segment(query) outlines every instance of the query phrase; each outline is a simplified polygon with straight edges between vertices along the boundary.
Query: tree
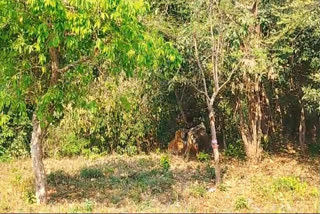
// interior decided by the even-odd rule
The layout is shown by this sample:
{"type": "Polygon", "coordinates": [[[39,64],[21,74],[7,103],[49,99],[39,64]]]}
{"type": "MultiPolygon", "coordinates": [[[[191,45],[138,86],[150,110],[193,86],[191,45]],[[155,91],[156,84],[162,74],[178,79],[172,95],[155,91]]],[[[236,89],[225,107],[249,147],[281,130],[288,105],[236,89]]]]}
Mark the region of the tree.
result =
{"type": "Polygon", "coordinates": [[[262,123],[265,112],[263,112],[264,103],[263,88],[262,78],[268,73],[268,62],[267,53],[262,43],[262,37],[258,14],[260,5],[258,0],[252,2],[251,6],[246,11],[242,23],[244,31],[243,35],[240,36],[240,49],[245,55],[244,59],[245,63],[241,67],[241,72],[239,72],[238,80],[236,89],[237,93],[237,101],[239,112],[239,120],[240,118],[239,128],[245,149],[247,158],[255,161],[260,159],[262,151],[261,143],[263,134],[262,129],[262,123]]]}
{"type": "Polygon", "coordinates": [[[239,10],[234,8],[232,1],[194,1],[192,6],[192,16],[190,25],[188,29],[193,48],[194,60],[193,62],[196,64],[196,68],[195,72],[199,74],[199,79],[203,85],[199,89],[198,84],[191,83],[199,93],[203,95],[207,105],[208,117],[210,125],[212,144],[214,154],[216,177],[216,183],[219,184],[221,180],[221,176],[219,160],[219,155],[215,117],[215,106],[219,95],[223,88],[231,81],[233,76],[240,66],[242,62],[241,58],[242,56],[240,51],[231,47],[233,46],[230,35],[232,35],[239,29],[239,25],[233,21],[233,17],[239,10]]]}
{"type": "MultiPolygon", "coordinates": [[[[319,107],[319,90],[316,86],[319,81],[318,74],[320,66],[319,54],[320,46],[319,34],[320,30],[319,25],[319,2],[315,1],[306,1],[297,0],[284,4],[274,3],[272,9],[276,22],[276,29],[274,29],[268,41],[268,46],[274,50],[271,53],[273,58],[278,60],[276,67],[280,76],[285,79],[283,87],[284,94],[288,95],[288,91],[291,91],[292,97],[295,102],[294,107],[299,109],[299,117],[293,116],[299,118],[295,132],[298,131],[300,148],[302,153],[305,154],[307,148],[306,141],[308,113],[310,114],[309,119],[317,115],[319,107]]],[[[314,124],[313,130],[317,129],[316,124],[314,124]]],[[[293,101],[288,100],[287,104],[293,101]]]]}
{"type": "MultiPolygon", "coordinates": [[[[176,41],[178,47],[184,55],[185,60],[180,71],[181,75],[175,79],[176,82],[184,84],[191,84],[202,97],[204,98],[207,110],[214,149],[217,174],[217,180],[219,183],[219,153],[217,147],[217,131],[216,114],[219,109],[219,105],[224,99],[231,103],[232,95],[227,93],[229,97],[222,97],[222,89],[230,83],[234,86],[231,91],[236,94],[236,99],[241,106],[240,114],[243,110],[250,113],[240,115],[239,129],[242,135],[246,150],[247,155],[250,159],[254,159],[260,155],[261,151],[261,136],[259,123],[261,123],[261,108],[262,103],[256,102],[260,97],[261,74],[266,72],[264,63],[266,55],[260,45],[260,37],[257,13],[258,6],[256,1],[250,2],[250,7],[240,1],[217,1],[199,0],[185,2],[181,1],[167,2],[158,5],[159,8],[164,7],[167,18],[163,18],[168,21],[161,26],[162,32],[169,38],[176,41]],[[245,85],[246,80],[250,88],[239,88],[245,85]],[[180,23],[181,27],[174,26],[176,23],[180,23]],[[246,100],[243,102],[240,101],[240,97],[246,100]],[[253,90],[258,86],[257,92],[253,90]],[[247,108],[250,104],[253,108],[247,108]],[[259,68],[263,68],[260,73],[259,68]],[[251,127],[252,123],[255,127],[251,127]]],[[[164,23],[162,19],[156,23],[164,23]]],[[[235,110],[240,109],[235,106],[235,110]]]]}
{"type": "Polygon", "coordinates": [[[0,0],[0,19],[0,47],[2,51],[0,55],[1,62],[0,69],[0,108],[16,108],[23,112],[27,105],[31,105],[33,110],[32,122],[31,155],[36,184],[36,197],[38,203],[47,203],[47,197],[45,171],[43,160],[42,142],[46,136],[47,128],[62,117],[61,111],[67,103],[74,104],[78,103],[85,105],[81,100],[88,84],[93,78],[92,71],[97,68],[100,72],[112,73],[123,72],[130,76],[136,73],[141,73],[149,68],[156,68],[162,61],[175,61],[175,53],[170,44],[165,43],[162,38],[145,28],[140,22],[140,18],[148,9],[142,0],[135,1],[119,0],[112,1],[80,0],[30,0],[26,1],[14,0],[0,0]]]}

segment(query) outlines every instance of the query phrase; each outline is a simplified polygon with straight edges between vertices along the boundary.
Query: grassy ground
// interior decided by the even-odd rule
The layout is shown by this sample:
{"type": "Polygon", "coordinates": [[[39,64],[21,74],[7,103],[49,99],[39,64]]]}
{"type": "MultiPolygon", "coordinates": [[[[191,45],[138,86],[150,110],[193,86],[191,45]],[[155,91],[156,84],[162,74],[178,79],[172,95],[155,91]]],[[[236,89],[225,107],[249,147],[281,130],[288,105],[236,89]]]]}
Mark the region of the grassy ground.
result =
{"type": "Polygon", "coordinates": [[[48,176],[49,194],[49,204],[45,206],[39,206],[34,203],[33,181],[31,167],[31,163],[29,159],[0,164],[1,171],[0,178],[0,212],[319,212],[319,159],[300,160],[299,158],[281,155],[265,158],[260,164],[249,164],[243,161],[229,160],[223,160],[223,184],[216,188],[211,187],[214,170],[208,163],[194,161],[186,162],[178,157],[169,156],[169,163],[163,154],[150,154],[131,157],[114,155],[102,158],[88,159],[81,157],[69,159],[46,159],[45,164],[48,176]]]}

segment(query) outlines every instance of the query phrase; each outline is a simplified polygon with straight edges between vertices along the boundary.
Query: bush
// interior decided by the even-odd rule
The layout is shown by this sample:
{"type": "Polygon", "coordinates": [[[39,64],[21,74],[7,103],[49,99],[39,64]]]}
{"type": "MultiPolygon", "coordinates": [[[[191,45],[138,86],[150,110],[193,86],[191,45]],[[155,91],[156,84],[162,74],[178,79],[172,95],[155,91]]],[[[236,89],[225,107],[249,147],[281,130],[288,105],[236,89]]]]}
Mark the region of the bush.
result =
{"type": "Polygon", "coordinates": [[[12,174],[11,182],[15,188],[17,192],[21,194],[22,199],[28,203],[32,204],[36,202],[35,191],[34,186],[35,188],[34,178],[35,177],[31,176],[26,177],[22,175],[21,171],[17,169],[13,169],[12,174]]]}
{"type": "Polygon", "coordinates": [[[231,157],[238,158],[244,160],[246,155],[245,153],[244,146],[242,140],[237,140],[236,142],[232,144],[228,144],[227,148],[224,152],[224,153],[227,157],[231,157]]]}
{"type": "Polygon", "coordinates": [[[0,162],[9,162],[12,158],[11,156],[6,149],[0,146],[0,162]]]}
{"type": "Polygon", "coordinates": [[[0,118],[0,161],[6,161],[10,157],[25,157],[29,155],[30,148],[29,145],[31,138],[31,134],[32,128],[30,119],[25,108],[20,109],[21,112],[19,113],[16,111],[8,109],[5,107],[1,108],[0,105],[0,113],[1,111],[0,118]]]}
{"type": "Polygon", "coordinates": [[[309,151],[312,156],[316,156],[320,154],[320,142],[316,143],[313,143],[308,146],[309,151]]]}
{"type": "Polygon", "coordinates": [[[198,160],[201,162],[206,162],[210,161],[210,155],[202,152],[198,152],[200,153],[197,155],[198,160]]]}
{"type": "Polygon", "coordinates": [[[85,211],[90,212],[94,211],[93,210],[93,205],[92,201],[91,201],[87,199],[85,202],[85,211]]]}
{"type": "Polygon", "coordinates": [[[301,182],[298,178],[292,177],[283,177],[276,179],[273,183],[273,189],[276,191],[294,191],[298,193],[303,193],[306,191],[307,187],[307,183],[303,182],[301,182]]]}
{"type": "Polygon", "coordinates": [[[168,171],[170,167],[169,158],[167,155],[163,155],[165,156],[162,156],[160,160],[160,164],[162,168],[164,171],[168,171]]]}
{"type": "Polygon", "coordinates": [[[158,87],[150,87],[151,82],[132,78],[128,80],[124,77],[120,75],[117,77],[108,77],[97,82],[92,88],[85,100],[86,104],[79,106],[68,105],[63,112],[64,115],[58,126],[54,126],[50,127],[48,137],[45,146],[49,156],[59,155],[59,156],[88,155],[91,153],[116,152],[122,154],[134,155],[144,148],[140,145],[144,145],[147,142],[148,149],[152,148],[156,142],[156,135],[158,139],[169,131],[172,125],[168,125],[174,115],[171,110],[170,104],[166,101],[167,97],[158,87]]]}
{"type": "Polygon", "coordinates": [[[205,196],[207,192],[205,187],[202,185],[196,185],[192,187],[191,190],[191,194],[195,197],[203,197],[205,196]]]}
{"type": "Polygon", "coordinates": [[[70,134],[66,136],[64,143],[62,144],[60,149],[58,153],[58,156],[63,156],[61,157],[67,156],[71,156],[83,154],[86,154],[86,148],[89,144],[89,141],[85,139],[78,139],[74,133],[70,133],[70,134]]]}
{"type": "Polygon", "coordinates": [[[246,198],[242,196],[241,196],[237,198],[235,204],[235,209],[238,210],[244,209],[248,209],[248,202],[246,198]]]}
{"type": "Polygon", "coordinates": [[[206,166],[205,170],[206,170],[207,177],[211,178],[209,179],[214,179],[216,175],[215,172],[215,168],[210,166],[209,162],[206,166]]]}

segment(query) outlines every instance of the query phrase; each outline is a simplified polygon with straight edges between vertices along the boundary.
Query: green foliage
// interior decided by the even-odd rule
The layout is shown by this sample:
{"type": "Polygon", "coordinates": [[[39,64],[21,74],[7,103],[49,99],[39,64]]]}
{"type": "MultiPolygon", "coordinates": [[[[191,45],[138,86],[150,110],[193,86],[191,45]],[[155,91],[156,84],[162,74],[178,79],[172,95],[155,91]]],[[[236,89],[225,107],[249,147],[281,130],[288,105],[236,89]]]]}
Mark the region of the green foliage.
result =
{"type": "Polygon", "coordinates": [[[93,205],[92,201],[91,201],[87,199],[86,198],[85,205],[85,211],[88,212],[92,212],[93,210],[93,205]]]}
{"type": "Polygon", "coordinates": [[[8,162],[12,160],[12,157],[8,154],[6,153],[5,149],[2,149],[3,152],[0,151],[1,155],[0,156],[0,163],[3,162],[8,162]]]}
{"type": "Polygon", "coordinates": [[[99,169],[95,168],[85,168],[81,169],[80,173],[80,177],[86,179],[96,178],[100,178],[104,177],[104,176],[103,172],[99,169]]]}
{"type": "Polygon", "coordinates": [[[28,187],[30,188],[24,192],[24,200],[28,202],[30,204],[34,204],[36,202],[36,198],[35,193],[33,189],[33,186],[30,186],[32,187],[28,187]]]}
{"type": "MultiPolygon", "coordinates": [[[[246,119],[253,113],[252,90],[246,90],[245,76],[251,84],[257,76],[259,80],[262,121],[265,133],[261,137],[263,150],[272,150],[276,144],[282,144],[289,138],[296,138],[299,122],[298,109],[305,107],[307,127],[315,126],[315,132],[319,130],[318,118],[320,106],[319,76],[320,62],[320,36],[319,9],[317,1],[262,1],[259,5],[257,18],[247,8],[252,7],[252,2],[225,0],[213,4],[209,0],[193,1],[181,0],[177,1],[151,0],[147,2],[126,0],[106,1],[85,0],[81,1],[39,0],[20,1],[16,0],[0,0],[0,83],[0,161],[6,161],[12,158],[28,156],[32,128],[30,119],[35,113],[49,132],[45,140],[45,151],[48,156],[68,156],[83,155],[91,157],[112,152],[131,155],[157,148],[165,148],[178,127],[192,127],[197,120],[208,122],[205,96],[196,89],[203,89],[203,81],[198,63],[200,62],[210,92],[215,93],[212,72],[217,65],[220,87],[228,78],[231,84],[219,92],[214,105],[218,139],[226,138],[225,156],[243,159],[245,155],[243,145],[240,140],[240,130],[251,130],[246,119]],[[59,75],[56,82],[52,83],[52,50],[57,50],[59,75]],[[212,63],[212,47],[220,41],[221,54],[218,63],[212,63]],[[198,42],[199,62],[196,58],[194,38],[198,42]],[[259,24],[261,30],[258,35],[252,27],[259,24]],[[180,118],[183,112],[187,118],[187,123],[180,118]],[[243,114],[243,121],[240,125],[239,113],[243,114]]],[[[312,153],[318,152],[318,142],[309,146],[312,153]]],[[[198,161],[207,161],[208,157],[200,152],[198,161]]]]}
{"type": "MultiPolygon", "coordinates": [[[[97,80],[90,91],[87,98],[87,102],[91,104],[84,108],[78,107],[67,106],[64,111],[64,117],[58,126],[49,128],[49,132],[48,139],[46,143],[46,150],[50,156],[55,155],[66,156],[82,154],[109,152],[125,153],[132,155],[145,150],[144,145],[151,147],[156,143],[156,138],[162,121],[167,120],[165,116],[171,114],[169,110],[173,105],[166,100],[161,87],[156,87],[150,88],[149,84],[156,84],[155,80],[148,81],[134,78],[128,79],[121,75],[117,77],[108,77],[103,80],[97,80]],[[161,107],[161,111],[157,110],[161,107]]],[[[173,126],[165,126],[168,131],[173,126]]],[[[160,134],[165,135],[165,132],[160,134]]]]}
{"type": "MultiPolygon", "coordinates": [[[[307,105],[308,109],[310,112],[315,111],[320,112],[320,91],[317,86],[320,84],[320,74],[318,73],[312,73],[309,78],[310,81],[311,79],[311,83],[307,86],[306,86],[302,89],[304,94],[302,98],[303,100],[307,102],[307,105]]],[[[318,70],[320,69],[319,58],[315,57],[314,59],[313,57],[311,64],[312,70],[318,70]],[[316,65],[313,65],[315,60],[316,61],[317,61],[316,65]]]]}
{"type": "Polygon", "coordinates": [[[308,146],[309,151],[312,156],[318,156],[320,153],[320,143],[318,142],[314,143],[313,143],[309,145],[308,146]]]}
{"type": "Polygon", "coordinates": [[[31,127],[30,120],[26,111],[22,109],[22,112],[16,111],[12,111],[4,105],[2,107],[1,100],[0,102],[0,157],[4,159],[7,157],[23,157],[28,156],[30,148],[29,146],[29,142],[31,138],[31,127]]]}
{"type": "Polygon", "coordinates": [[[160,164],[164,172],[165,170],[165,172],[168,171],[170,168],[170,161],[168,155],[165,155],[161,157],[160,160],[160,164]]]}
{"type": "Polygon", "coordinates": [[[56,186],[63,184],[68,184],[69,179],[70,181],[70,176],[67,174],[62,170],[57,170],[59,171],[51,172],[47,175],[47,181],[49,185],[56,186]]]}
{"type": "Polygon", "coordinates": [[[154,170],[149,171],[145,171],[138,174],[135,180],[136,180],[136,185],[140,187],[143,191],[145,190],[150,189],[153,194],[165,192],[167,188],[168,188],[174,183],[172,173],[166,171],[154,169],[154,170]]]}
{"type": "Polygon", "coordinates": [[[21,171],[17,169],[13,169],[12,172],[11,182],[14,186],[16,191],[20,193],[21,198],[26,202],[30,204],[32,204],[36,202],[34,186],[35,185],[33,176],[27,177],[23,175],[21,171]]]}
{"type": "Polygon", "coordinates": [[[60,149],[61,149],[58,154],[60,156],[71,156],[76,155],[85,154],[86,148],[89,143],[86,139],[77,139],[77,137],[72,133],[70,133],[70,134],[66,136],[66,139],[60,149]]]}
{"type": "MultiPolygon", "coordinates": [[[[0,137],[0,146],[4,140],[18,153],[27,150],[21,146],[30,136],[30,131],[21,132],[21,135],[13,137],[12,131],[7,126],[8,121],[15,117],[26,122],[13,121],[13,126],[23,126],[23,128],[31,128],[26,125],[29,121],[21,117],[29,106],[38,117],[43,127],[49,124],[55,124],[63,118],[65,107],[70,105],[74,107],[86,108],[88,99],[86,95],[91,88],[87,87],[100,75],[104,75],[125,73],[127,77],[135,75],[143,76],[159,70],[161,65],[161,72],[166,75],[179,65],[180,58],[170,42],[165,42],[155,31],[148,29],[142,24],[141,20],[149,6],[142,1],[117,0],[113,2],[85,0],[81,1],[69,1],[51,0],[47,1],[33,0],[22,2],[14,0],[0,0],[0,13],[4,15],[0,20],[0,47],[3,51],[0,55],[1,62],[0,69],[0,108],[1,112],[0,137]],[[58,78],[54,78],[54,71],[51,64],[57,54],[58,78]],[[18,112],[17,116],[12,116],[11,112],[18,112]],[[11,143],[7,138],[11,138],[16,141],[11,143]]],[[[72,132],[67,134],[67,146],[62,149],[62,155],[70,155],[82,153],[87,142],[72,132]],[[79,140],[81,145],[77,149],[73,144],[79,140]]],[[[113,109],[117,105],[121,105],[121,110],[109,117],[118,120],[123,112],[129,111],[133,114],[137,107],[131,107],[131,102],[123,91],[123,96],[114,98],[113,109]]],[[[131,134],[117,131],[123,145],[131,134]]],[[[134,129],[140,130],[139,135],[143,135],[140,128],[145,122],[141,121],[134,129]]],[[[131,145],[129,153],[134,153],[133,142],[127,142],[131,145]]],[[[116,121],[123,124],[130,118],[124,118],[124,123],[116,121]]],[[[103,84],[103,80],[99,81],[103,84]]]]}
{"type": "Polygon", "coordinates": [[[195,197],[204,197],[206,195],[207,191],[205,187],[206,186],[200,185],[194,185],[191,189],[191,194],[195,197]]]}
{"type": "Polygon", "coordinates": [[[226,192],[227,190],[227,186],[223,184],[219,184],[218,189],[221,191],[226,192]]]}
{"type": "Polygon", "coordinates": [[[198,160],[201,162],[206,162],[210,161],[210,155],[202,152],[199,152],[197,155],[198,160]]]}
{"type": "Polygon", "coordinates": [[[285,192],[292,191],[298,193],[304,193],[306,190],[308,186],[307,183],[299,181],[301,180],[295,177],[282,177],[275,180],[272,187],[273,187],[274,190],[280,192],[285,192]]]}
{"type": "Polygon", "coordinates": [[[241,197],[237,197],[235,204],[235,209],[238,210],[244,209],[248,209],[248,203],[247,199],[243,196],[239,196],[241,197]]]}
{"type": "Polygon", "coordinates": [[[307,197],[317,197],[318,192],[319,193],[317,188],[312,188],[307,182],[303,181],[297,177],[293,176],[281,176],[283,177],[278,177],[271,180],[270,184],[261,186],[261,192],[263,196],[273,199],[276,201],[280,201],[284,199],[285,198],[289,198],[290,200],[297,201],[302,200],[302,198],[307,197]]]}
{"type": "Polygon", "coordinates": [[[242,140],[238,140],[233,143],[229,143],[226,150],[224,152],[225,155],[229,157],[233,157],[241,159],[244,159],[245,157],[245,153],[243,144],[242,140]]]}
{"type": "Polygon", "coordinates": [[[144,158],[140,158],[142,159],[139,159],[138,163],[139,167],[143,168],[151,166],[154,166],[154,162],[149,159],[144,158]]]}
{"type": "Polygon", "coordinates": [[[211,179],[214,179],[216,175],[215,172],[215,168],[210,166],[210,163],[207,163],[205,170],[206,170],[207,177],[211,179]]]}

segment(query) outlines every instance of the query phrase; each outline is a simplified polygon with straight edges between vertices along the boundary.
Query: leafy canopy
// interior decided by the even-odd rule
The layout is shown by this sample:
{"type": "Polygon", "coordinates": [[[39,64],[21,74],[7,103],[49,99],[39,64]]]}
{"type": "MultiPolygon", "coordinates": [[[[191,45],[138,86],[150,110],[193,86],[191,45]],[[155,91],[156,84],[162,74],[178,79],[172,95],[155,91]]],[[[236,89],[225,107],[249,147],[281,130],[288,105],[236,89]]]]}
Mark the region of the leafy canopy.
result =
{"type": "Polygon", "coordinates": [[[140,74],[151,69],[157,69],[160,64],[167,63],[178,64],[177,54],[171,44],[167,43],[155,32],[149,30],[141,24],[141,20],[148,9],[148,5],[141,0],[130,1],[126,0],[31,0],[24,1],[16,0],[0,0],[0,46],[1,50],[0,57],[0,109],[7,107],[18,109],[20,113],[26,112],[26,105],[31,104],[40,118],[52,119],[52,115],[48,113],[50,108],[55,109],[55,114],[59,114],[59,110],[63,109],[64,103],[74,101],[85,93],[85,88],[93,77],[93,71],[116,73],[123,72],[130,76],[136,73],[140,74]],[[50,79],[52,75],[50,52],[53,48],[58,54],[60,79],[56,84],[50,85],[50,79]]]}

